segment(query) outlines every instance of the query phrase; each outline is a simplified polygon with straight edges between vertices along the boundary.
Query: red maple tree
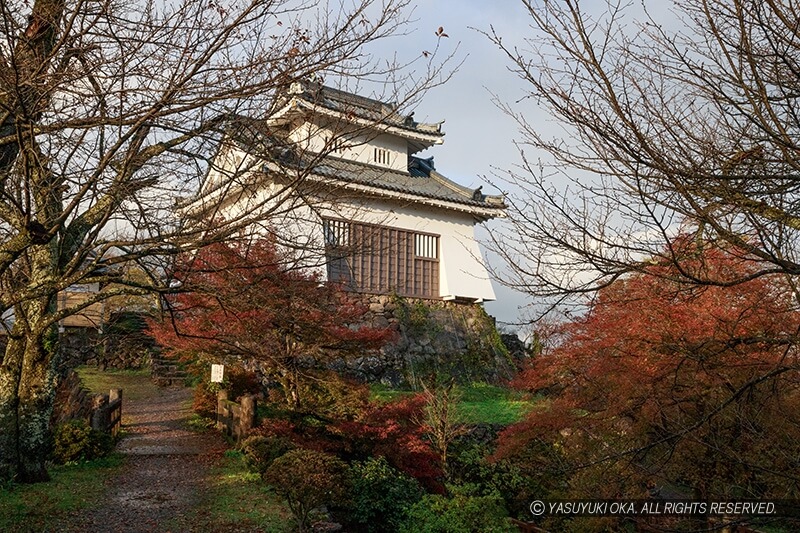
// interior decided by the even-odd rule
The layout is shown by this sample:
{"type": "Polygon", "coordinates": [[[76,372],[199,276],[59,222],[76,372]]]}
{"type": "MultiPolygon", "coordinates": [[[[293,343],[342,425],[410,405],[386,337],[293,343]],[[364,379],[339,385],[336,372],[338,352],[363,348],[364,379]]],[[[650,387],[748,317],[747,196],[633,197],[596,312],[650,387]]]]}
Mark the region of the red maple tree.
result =
{"type": "Polygon", "coordinates": [[[537,358],[517,380],[518,385],[532,391],[550,391],[542,406],[501,436],[499,456],[513,456],[544,442],[551,443],[570,467],[569,492],[586,497],[641,497],[655,487],[666,487],[692,497],[796,497],[800,492],[800,410],[800,367],[798,360],[798,335],[800,328],[797,295],[789,277],[760,275],[743,284],[711,286],[688,285],[676,280],[693,272],[714,270],[719,279],[736,279],[758,269],[752,258],[735,250],[706,252],[687,241],[677,240],[672,246],[688,258],[680,277],[673,267],[653,265],[648,274],[638,274],[616,281],[598,294],[583,317],[563,326],[563,342],[550,354],[537,358]]]}
{"type": "Polygon", "coordinates": [[[371,327],[364,322],[367,308],[337,285],[322,282],[318,273],[293,267],[291,258],[267,238],[246,244],[220,243],[205,247],[195,254],[181,258],[174,273],[180,292],[168,300],[168,315],[164,321],[150,323],[150,330],[158,343],[174,353],[198,356],[211,355],[216,359],[256,361],[281,385],[288,405],[297,410],[301,405],[300,383],[319,374],[328,362],[378,348],[393,335],[391,329],[371,327]]]}

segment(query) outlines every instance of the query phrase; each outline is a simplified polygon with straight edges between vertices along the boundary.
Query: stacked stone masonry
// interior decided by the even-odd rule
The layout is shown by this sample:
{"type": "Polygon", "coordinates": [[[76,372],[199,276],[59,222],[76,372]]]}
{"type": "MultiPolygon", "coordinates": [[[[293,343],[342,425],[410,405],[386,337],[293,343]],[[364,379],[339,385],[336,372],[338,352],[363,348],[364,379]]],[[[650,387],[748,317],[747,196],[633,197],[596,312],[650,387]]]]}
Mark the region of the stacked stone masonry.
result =
{"type": "Polygon", "coordinates": [[[396,340],[382,349],[380,353],[368,354],[344,364],[344,371],[363,381],[384,383],[391,386],[414,383],[422,373],[438,370],[447,371],[464,381],[475,380],[502,381],[512,376],[514,364],[497,331],[494,320],[479,304],[448,301],[404,298],[393,295],[361,295],[362,302],[369,310],[364,320],[375,327],[389,327],[397,333],[396,340]]]}

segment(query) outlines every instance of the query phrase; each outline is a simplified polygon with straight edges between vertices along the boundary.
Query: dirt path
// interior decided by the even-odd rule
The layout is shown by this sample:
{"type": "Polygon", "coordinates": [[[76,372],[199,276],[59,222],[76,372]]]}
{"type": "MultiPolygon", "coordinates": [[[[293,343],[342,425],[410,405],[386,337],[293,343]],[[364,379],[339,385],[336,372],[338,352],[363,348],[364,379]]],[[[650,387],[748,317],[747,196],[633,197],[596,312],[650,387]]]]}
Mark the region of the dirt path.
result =
{"type": "Polygon", "coordinates": [[[128,456],[119,476],[109,482],[105,503],[75,519],[64,531],[137,533],[152,532],[186,532],[196,530],[191,525],[196,506],[200,501],[209,468],[225,449],[220,436],[214,433],[198,433],[187,430],[185,423],[190,414],[191,389],[179,388],[164,388],[157,391],[155,396],[133,401],[125,400],[123,404],[123,424],[126,434],[117,449],[128,456]]]}

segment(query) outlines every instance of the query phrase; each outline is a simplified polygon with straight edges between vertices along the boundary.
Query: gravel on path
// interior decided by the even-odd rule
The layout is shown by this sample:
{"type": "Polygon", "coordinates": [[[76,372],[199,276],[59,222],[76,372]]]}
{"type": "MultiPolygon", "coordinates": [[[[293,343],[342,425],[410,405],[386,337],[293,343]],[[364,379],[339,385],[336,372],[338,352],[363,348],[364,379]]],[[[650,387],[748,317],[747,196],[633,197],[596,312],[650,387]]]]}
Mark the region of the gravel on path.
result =
{"type": "Polygon", "coordinates": [[[126,433],[116,449],[127,456],[119,475],[109,481],[105,499],[102,503],[72,519],[61,531],[86,533],[101,532],[137,533],[166,532],[176,533],[197,531],[191,524],[196,507],[201,500],[210,466],[222,456],[225,446],[221,436],[213,432],[201,433],[190,431],[185,424],[191,413],[191,388],[164,388],[158,390],[157,396],[135,401],[123,401],[123,428],[126,433]]]}

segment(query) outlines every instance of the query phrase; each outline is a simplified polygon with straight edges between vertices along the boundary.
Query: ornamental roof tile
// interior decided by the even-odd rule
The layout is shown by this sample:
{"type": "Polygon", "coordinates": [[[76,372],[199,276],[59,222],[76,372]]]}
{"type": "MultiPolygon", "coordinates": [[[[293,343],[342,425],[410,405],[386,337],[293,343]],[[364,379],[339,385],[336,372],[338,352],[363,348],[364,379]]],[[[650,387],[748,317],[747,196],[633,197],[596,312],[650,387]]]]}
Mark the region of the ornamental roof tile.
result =
{"type": "Polygon", "coordinates": [[[486,208],[502,209],[506,207],[501,196],[484,195],[480,187],[473,189],[458,184],[435,171],[432,158],[425,159],[409,156],[409,173],[334,157],[327,157],[314,168],[314,172],[322,176],[371,187],[433,199],[486,208]]]}
{"type": "Polygon", "coordinates": [[[413,112],[408,115],[399,114],[397,103],[389,103],[351,93],[323,85],[317,82],[308,81],[292,83],[288,94],[302,99],[308,102],[345,115],[353,115],[368,120],[373,121],[407,130],[430,135],[443,136],[441,129],[442,122],[430,124],[417,122],[413,118],[413,112]]]}

